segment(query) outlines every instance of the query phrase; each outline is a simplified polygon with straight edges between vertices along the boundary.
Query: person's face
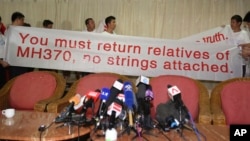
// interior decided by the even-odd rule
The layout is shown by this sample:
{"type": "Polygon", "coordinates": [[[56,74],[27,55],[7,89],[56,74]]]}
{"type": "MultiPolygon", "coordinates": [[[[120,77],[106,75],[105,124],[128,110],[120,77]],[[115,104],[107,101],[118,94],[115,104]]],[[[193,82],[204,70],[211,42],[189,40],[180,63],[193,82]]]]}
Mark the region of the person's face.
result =
{"type": "Polygon", "coordinates": [[[49,24],[46,28],[52,29],[53,28],[53,24],[49,24]]]}
{"type": "Polygon", "coordinates": [[[248,28],[249,30],[250,28],[250,22],[246,22],[246,24],[248,28]]]}
{"type": "Polygon", "coordinates": [[[16,25],[19,26],[23,26],[24,22],[24,18],[20,18],[16,20],[16,25]]]}
{"type": "Polygon", "coordinates": [[[95,21],[93,20],[89,20],[89,23],[87,24],[87,28],[91,31],[95,29],[95,21]]]}
{"type": "Polygon", "coordinates": [[[110,28],[114,30],[116,27],[116,21],[115,20],[111,20],[110,24],[109,25],[110,28]]]}
{"type": "Polygon", "coordinates": [[[241,24],[241,22],[238,22],[234,19],[232,19],[230,24],[232,29],[236,29],[240,28],[241,24]]]}

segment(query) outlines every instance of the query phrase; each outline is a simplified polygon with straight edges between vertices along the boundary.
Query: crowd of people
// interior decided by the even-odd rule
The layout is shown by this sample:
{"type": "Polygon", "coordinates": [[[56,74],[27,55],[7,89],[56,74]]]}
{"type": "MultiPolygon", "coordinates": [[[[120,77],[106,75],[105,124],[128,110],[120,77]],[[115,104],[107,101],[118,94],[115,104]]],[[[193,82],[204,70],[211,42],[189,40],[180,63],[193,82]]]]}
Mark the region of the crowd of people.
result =
{"type": "MultiPolygon", "coordinates": [[[[0,88],[2,88],[5,83],[9,80],[15,77],[24,73],[29,72],[34,70],[34,68],[23,67],[19,66],[11,66],[2,58],[0,58],[0,88]]],[[[87,18],[85,21],[86,30],[83,30],[83,32],[94,32],[98,33],[99,32],[105,34],[117,34],[114,32],[116,25],[116,18],[113,16],[108,16],[105,20],[105,25],[100,25],[103,31],[97,31],[95,27],[95,22],[93,18],[87,18]]],[[[20,12],[14,12],[11,17],[11,25],[14,26],[25,26],[30,27],[32,26],[28,23],[24,22],[25,20],[25,15],[20,12]]],[[[0,46],[4,48],[5,40],[5,36],[7,28],[2,21],[1,16],[0,18],[0,46]]],[[[47,19],[43,20],[43,28],[53,29],[53,24],[54,24],[51,20],[47,19]]],[[[90,73],[86,72],[76,72],[76,75],[78,78],[86,75],[90,73]]],[[[70,73],[70,71],[62,71],[64,77],[69,77],[70,73]]],[[[46,69],[41,69],[37,68],[40,70],[48,70],[46,69]]],[[[56,70],[55,70],[55,71],[59,72],[56,70]]]]}
{"type": "MultiPolygon", "coordinates": [[[[239,46],[241,49],[241,55],[243,59],[242,65],[243,67],[243,77],[245,77],[246,73],[250,74],[250,68],[248,69],[246,68],[250,66],[250,15],[250,11],[245,14],[244,20],[240,15],[235,15],[231,17],[231,21],[230,26],[225,26],[225,28],[230,28],[232,32],[231,34],[232,38],[232,44],[239,46]],[[243,22],[246,24],[244,25],[246,30],[241,29],[241,28],[243,22]]],[[[110,16],[106,17],[102,24],[99,25],[98,29],[96,29],[95,22],[93,18],[86,18],[85,23],[86,29],[82,31],[84,32],[90,32],[107,34],[111,34],[115,35],[116,22],[116,18],[113,16],[110,16]]],[[[28,72],[33,70],[33,68],[22,67],[18,66],[10,66],[7,62],[2,59],[4,58],[0,58],[0,88],[10,79],[23,73],[28,72]]],[[[24,20],[25,20],[25,16],[20,12],[14,12],[11,17],[11,25],[16,26],[26,26],[30,27],[31,25],[29,23],[25,23],[24,20]]],[[[7,28],[2,22],[1,17],[0,18],[0,46],[3,47],[5,39],[4,35],[5,35],[7,28]]],[[[47,19],[46,18],[43,22],[43,27],[46,28],[53,28],[53,24],[54,24],[51,20],[47,19]]],[[[77,72],[76,74],[78,78],[83,76],[89,74],[88,72],[77,72]]],[[[69,71],[63,71],[63,76],[68,77],[70,73],[69,71]]]]}

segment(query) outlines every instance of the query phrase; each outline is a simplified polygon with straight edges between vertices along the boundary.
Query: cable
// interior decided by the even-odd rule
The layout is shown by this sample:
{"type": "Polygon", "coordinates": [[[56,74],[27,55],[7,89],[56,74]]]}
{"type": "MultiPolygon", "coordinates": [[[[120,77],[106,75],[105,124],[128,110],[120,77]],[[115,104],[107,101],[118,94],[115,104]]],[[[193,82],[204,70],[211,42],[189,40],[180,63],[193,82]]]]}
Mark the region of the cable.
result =
{"type": "Polygon", "coordinates": [[[39,139],[40,137],[40,141],[42,140],[42,133],[51,126],[53,126],[51,125],[55,122],[53,121],[46,127],[45,125],[41,125],[38,129],[38,131],[40,132],[39,139]]]}
{"type": "Polygon", "coordinates": [[[206,136],[204,135],[200,132],[199,131],[196,127],[193,119],[190,113],[188,112],[190,119],[192,127],[197,137],[198,141],[201,141],[200,137],[201,135],[204,139],[206,141],[206,136]]]}

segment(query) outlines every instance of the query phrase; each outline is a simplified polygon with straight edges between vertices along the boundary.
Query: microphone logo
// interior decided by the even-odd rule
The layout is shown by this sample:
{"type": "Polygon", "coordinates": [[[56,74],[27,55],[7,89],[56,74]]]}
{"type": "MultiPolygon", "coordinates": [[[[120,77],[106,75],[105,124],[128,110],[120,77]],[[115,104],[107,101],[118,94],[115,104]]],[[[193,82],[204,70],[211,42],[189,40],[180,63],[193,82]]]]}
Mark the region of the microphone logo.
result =
{"type": "Polygon", "coordinates": [[[122,110],[122,106],[119,104],[115,102],[113,102],[108,108],[107,114],[110,115],[111,115],[113,110],[114,111],[116,112],[115,116],[118,117],[120,114],[122,110]]]}
{"type": "Polygon", "coordinates": [[[107,97],[109,95],[108,91],[103,91],[102,90],[101,95],[107,97]]]}
{"type": "Polygon", "coordinates": [[[124,85],[124,91],[132,91],[132,86],[130,85],[124,85]]]}
{"type": "Polygon", "coordinates": [[[174,96],[179,95],[181,92],[178,88],[177,86],[171,86],[173,87],[169,86],[168,91],[169,97],[173,100],[174,100],[174,96]]]}

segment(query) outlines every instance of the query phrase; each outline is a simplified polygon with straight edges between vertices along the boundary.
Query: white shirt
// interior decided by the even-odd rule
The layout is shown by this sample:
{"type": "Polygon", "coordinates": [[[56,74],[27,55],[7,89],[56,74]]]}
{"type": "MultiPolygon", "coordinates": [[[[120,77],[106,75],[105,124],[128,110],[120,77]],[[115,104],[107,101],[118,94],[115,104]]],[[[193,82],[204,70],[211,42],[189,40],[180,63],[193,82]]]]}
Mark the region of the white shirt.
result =
{"type": "Polygon", "coordinates": [[[230,25],[226,25],[225,28],[228,28],[228,43],[238,46],[239,44],[250,43],[250,38],[249,40],[248,32],[244,30],[242,30],[238,32],[233,32],[233,30],[232,30],[230,25]]]}
{"type": "Polygon", "coordinates": [[[102,34],[111,35],[116,35],[116,33],[115,32],[111,33],[107,32],[108,31],[103,31],[102,34]]]}
{"type": "Polygon", "coordinates": [[[96,33],[96,29],[95,29],[92,31],[87,31],[87,29],[83,30],[83,32],[89,32],[96,33]]]}
{"type": "MultiPolygon", "coordinates": [[[[228,38],[227,42],[230,44],[237,46],[240,44],[250,43],[250,38],[249,40],[248,32],[244,30],[242,30],[238,32],[234,32],[231,27],[230,25],[226,25],[225,28],[227,28],[228,33],[227,34],[228,38]]],[[[240,58],[242,63],[240,64],[244,65],[246,64],[245,60],[241,57],[240,58]]],[[[239,52],[241,52],[241,47],[239,47],[239,52]]]]}

